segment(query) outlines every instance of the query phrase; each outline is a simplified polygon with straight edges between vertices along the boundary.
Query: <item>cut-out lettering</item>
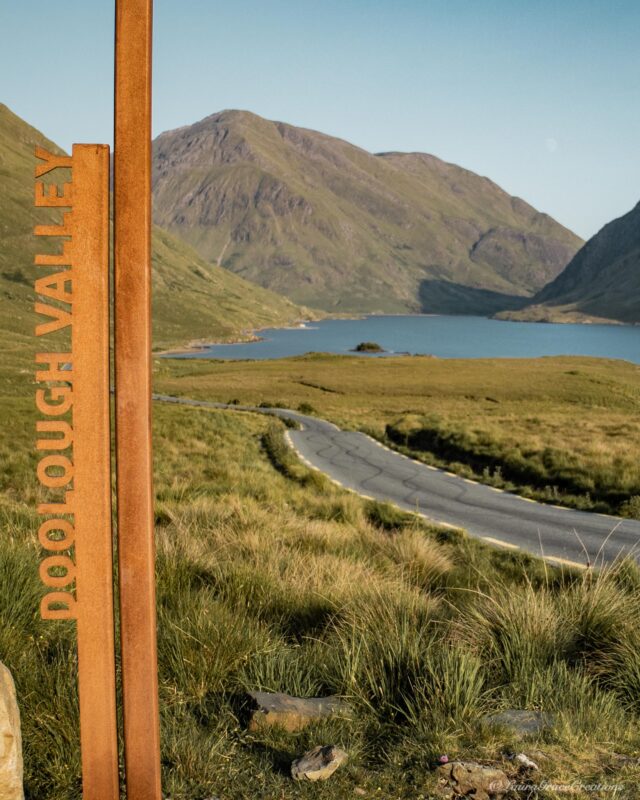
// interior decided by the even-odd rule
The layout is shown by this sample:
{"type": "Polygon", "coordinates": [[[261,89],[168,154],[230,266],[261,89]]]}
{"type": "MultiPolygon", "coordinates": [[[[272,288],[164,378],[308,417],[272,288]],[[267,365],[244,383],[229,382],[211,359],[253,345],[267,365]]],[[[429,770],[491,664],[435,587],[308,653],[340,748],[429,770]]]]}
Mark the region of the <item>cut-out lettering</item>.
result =
{"type": "Polygon", "coordinates": [[[70,483],[73,478],[74,469],[73,464],[67,456],[57,455],[49,455],[41,459],[37,467],[37,474],[41,484],[49,488],[58,488],[63,487],[70,483]],[[51,474],[50,469],[62,470],[62,474],[51,474]]]}
{"type": "MultiPolygon", "coordinates": [[[[36,407],[45,419],[37,420],[37,451],[51,451],[41,458],[37,466],[38,479],[44,488],[56,490],[56,502],[43,502],[38,505],[38,514],[54,516],[41,522],[38,531],[38,539],[44,550],[54,554],[47,557],[40,563],[39,574],[44,585],[57,591],[48,592],[42,599],[40,606],[41,618],[48,620],[78,619],[77,600],[71,591],[58,591],[75,584],[76,572],[74,554],[76,543],[74,490],[59,490],[70,485],[74,477],[74,465],[72,459],[74,435],[72,418],[62,419],[72,408],[73,355],[69,352],[36,354],[36,383],[43,384],[36,389],[36,407]],[[59,451],[71,451],[71,457],[63,455],[59,451]]],[[[59,252],[37,254],[34,260],[35,266],[57,268],[54,272],[36,279],[34,288],[36,296],[35,311],[49,319],[36,325],[36,335],[42,336],[72,329],[73,312],[42,301],[47,300],[73,307],[74,276],[73,271],[73,238],[65,238],[59,252]]],[[[62,214],[62,225],[37,225],[34,231],[36,236],[73,237],[73,183],[49,184],[37,180],[34,190],[35,207],[72,209],[62,214]]],[[[35,173],[38,178],[58,168],[73,168],[73,158],[53,154],[43,148],[36,148],[36,156],[42,163],[36,165],[35,173]]]]}
{"type": "Polygon", "coordinates": [[[39,515],[72,515],[74,512],[74,494],[73,490],[65,492],[63,502],[42,503],[38,504],[37,510],[39,515]]]}
{"type": "Polygon", "coordinates": [[[35,309],[36,313],[51,317],[50,322],[41,323],[36,326],[36,335],[41,336],[56,332],[70,326],[72,323],[71,313],[60,308],[42,303],[35,303],[35,309]]]}
{"type": "Polygon", "coordinates": [[[70,304],[73,302],[73,273],[71,269],[63,272],[58,272],[45,277],[40,278],[35,281],[35,292],[40,295],[62,302],[70,304]]]}
{"type": "Polygon", "coordinates": [[[69,382],[73,379],[72,364],[72,353],[40,353],[35,356],[36,364],[49,364],[48,370],[38,370],[36,373],[36,380],[38,383],[43,382],[69,382]]]}
{"type": "Polygon", "coordinates": [[[66,555],[55,555],[46,557],[40,564],[39,572],[42,582],[47,586],[51,588],[64,588],[70,585],[75,581],[76,573],[76,566],[70,557],[66,555]],[[56,574],[51,573],[52,568],[56,570],[56,574]],[[62,571],[62,574],[57,574],[62,571]]]}
{"type": "Polygon", "coordinates": [[[73,165],[72,157],[52,154],[43,147],[37,146],[35,149],[36,158],[44,162],[41,164],[36,164],[35,171],[35,177],[39,178],[56,168],[71,168],[73,165]]]}
{"type": "Polygon", "coordinates": [[[36,429],[38,433],[49,433],[60,434],[59,436],[40,438],[37,441],[36,446],[38,450],[64,450],[71,446],[73,439],[73,429],[69,423],[63,420],[55,420],[51,421],[38,421],[36,424],[36,429]]]}
{"type": "Polygon", "coordinates": [[[61,386],[57,387],[51,387],[44,389],[38,389],[36,392],[36,408],[43,414],[47,416],[62,416],[71,409],[73,401],[73,393],[71,387],[67,386],[61,386]]]}
{"type": "Polygon", "coordinates": [[[62,248],[62,252],[53,254],[38,254],[35,256],[34,265],[44,267],[50,266],[54,267],[71,266],[73,259],[73,240],[64,240],[62,248]]]}
{"type": "Polygon", "coordinates": [[[35,187],[35,207],[71,207],[72,203],[72,184],[68,183],[64,183],[61,187],[55,184],[46,185],[44,182],[36,182],[35,187]]]}
{"type": "Polygon", "coordinates": [[[39,236],[50,236],[57,237],[61,236],[68,237],[72,235],[71,224],[71,213],[69,212],[63,214],[63,221],[61,225],[36,225],[34,229],[34,235],[39,236]]]}
{"type": "Polygon", "coordinates": [[[67,592],[51,592],[43,596],[40,607],[40,614],[42,619],[47,620],[65,620],[77,618],[76,601],[73,595],[67,592]]]}
{"type": "Polygon", "coordinates": [[[61,519],[51,519],[42,523],[38,531],[38,536],[41,546],[45,549],[51,551],[61,551],[70,549],[73,545],[75,541],[75,531],[73,526],[69,521],[61,519]],[[59,534],[52,539],[52,534],[59,534]]]}

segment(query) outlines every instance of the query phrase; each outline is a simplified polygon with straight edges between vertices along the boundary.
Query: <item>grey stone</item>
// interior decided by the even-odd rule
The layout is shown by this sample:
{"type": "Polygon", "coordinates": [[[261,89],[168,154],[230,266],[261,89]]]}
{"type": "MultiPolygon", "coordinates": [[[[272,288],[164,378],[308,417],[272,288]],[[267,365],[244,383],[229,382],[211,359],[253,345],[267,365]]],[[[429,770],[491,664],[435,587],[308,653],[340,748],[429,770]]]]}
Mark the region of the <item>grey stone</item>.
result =
{"type": "Polygon", "coordinates": [[[280,693],[271,693],[259,691],[253,691],[248,694],[256,706],[252,711],[248,729],[253,731],[266,726],[279,726],[290,732],[299,731],[312,721],[335,715],[339,715],[345,717],[349,715],[349,707],[347,703],[337,696],[331,696],[320,698],[301,698],[280,693]]]}
{"type": "Polygon", "coordinates": [[[507,776],[502,770],[472,762],[452,761],[437,768],[436,772],[439,779],[441,796],[448,798],[467,797],[472,797],[476,800],[498,800],[506,795],[509,790],[510,782],[507,776]]]}
{"type": "Polygon", "coordinates": [[[23,800],[23,768],[20,719],[16,696],[14,681],[8,668],[0,662],[0,800],[23,800]]]}
{"type": "Polygon", "coordinates": [[[291,775],[296,780],[320,781],[328,779],[348,757],[346,752],[332,745],[318,746],[292,762],[291,775]]]}
{"type": "Polygon", "coordinates": [[[539,734],[544,730],[553,726],[555,720],[552,714],[539,711],[534,711],[510,709],[484,718],[485,723],[491,726],[497,726],[506,728],[513,734],[520,737],[539,734]]]}
{"type": "Polygon", "coordinates": [[[512,758],[515,762],[526,769],[531,769],[529,770],[535,771],[539,770],[538,765],[524,753],[518,753],[512,758]]]}

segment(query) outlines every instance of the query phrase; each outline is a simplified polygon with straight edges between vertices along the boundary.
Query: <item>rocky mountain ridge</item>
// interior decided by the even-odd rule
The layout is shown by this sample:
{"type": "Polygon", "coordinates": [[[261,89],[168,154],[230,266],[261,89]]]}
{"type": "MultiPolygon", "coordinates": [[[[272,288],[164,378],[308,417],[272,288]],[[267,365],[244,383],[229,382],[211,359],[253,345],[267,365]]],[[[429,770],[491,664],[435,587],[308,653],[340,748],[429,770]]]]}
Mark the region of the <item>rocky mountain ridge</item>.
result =
{"type": "Polygon", "coordinates": [[[487,179],[428,154],[387,152],[374,155],[345,141],[318,132],[267,120],[245,111],[223,111],[192,125],[161,134],[154,142],[153,178],[155,223],[192,245],[201,257],[301,303],[333,311],[489,313],[505,308],[517,308],[550,280],[556,277],[582,244],[579,237],[487,179]]]}

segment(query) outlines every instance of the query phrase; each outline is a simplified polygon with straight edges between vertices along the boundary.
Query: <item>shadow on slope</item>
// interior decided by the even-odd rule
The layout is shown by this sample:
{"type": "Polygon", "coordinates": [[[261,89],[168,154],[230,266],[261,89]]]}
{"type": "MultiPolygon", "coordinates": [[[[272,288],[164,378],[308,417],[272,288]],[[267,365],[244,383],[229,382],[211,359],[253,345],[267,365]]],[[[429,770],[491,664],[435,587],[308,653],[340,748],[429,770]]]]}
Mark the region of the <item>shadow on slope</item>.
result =
{"type": "Polygon", "coordinates": [[[434,280],[422,280],[419,289],[420,308],[422,313],[459,314],[490,316],[500,311],[511,310],[518,310],[526,306],[530,298],[470,287],[444,280],[434,280]]]}

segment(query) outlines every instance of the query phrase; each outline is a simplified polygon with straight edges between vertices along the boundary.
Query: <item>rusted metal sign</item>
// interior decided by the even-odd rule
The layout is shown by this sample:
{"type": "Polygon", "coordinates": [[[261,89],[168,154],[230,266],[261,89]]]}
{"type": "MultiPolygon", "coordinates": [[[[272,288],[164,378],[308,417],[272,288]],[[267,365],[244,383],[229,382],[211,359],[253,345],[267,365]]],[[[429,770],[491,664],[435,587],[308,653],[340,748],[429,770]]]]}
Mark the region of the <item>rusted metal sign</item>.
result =
{"type": "Polygon", "coordinates": [[[37,423],[38,477],[47,497],[37,508],[43,519],[37,535],[46,553],[39,570],[47,591],[40,606],[43,619],[73,619],[77,621],[79,698],[84,797],[93,800],[116,800],[119,796],[113,596],[109,398],[109,151],[106,145],[74,145],[72,157],[62,157],[37,149],[35,203],[38,207],[66,208],[60,225],[40,225],[35,228],[35,236],[55,238],[56,252],[35,256],[40,275],[36,282],[36,310],[41,319],[35,331],[44,343],[51,335],[65,335],[71,349],[67,352],[43,350],[36,355],[36,402],[40,417],[37,423]],[[39,179],[59,168],[71,169],[71,182],[46,184],[39,179]]]}

